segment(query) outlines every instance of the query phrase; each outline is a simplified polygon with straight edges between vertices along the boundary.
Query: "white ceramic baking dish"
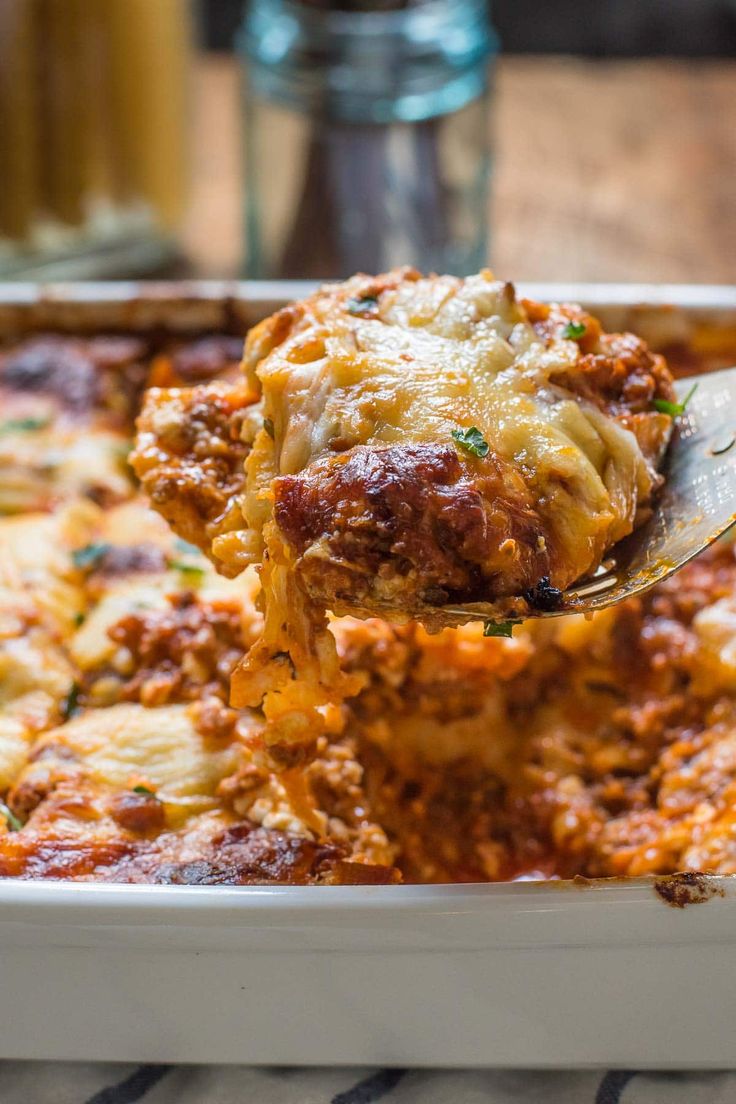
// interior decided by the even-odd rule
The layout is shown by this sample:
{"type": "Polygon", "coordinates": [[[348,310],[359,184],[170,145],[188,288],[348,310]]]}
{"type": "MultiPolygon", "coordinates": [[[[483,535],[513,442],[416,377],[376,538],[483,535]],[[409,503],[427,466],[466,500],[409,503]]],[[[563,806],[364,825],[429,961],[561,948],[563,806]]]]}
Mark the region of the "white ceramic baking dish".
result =
{"type": "MultiPolygon", "coordinates": [[[[425,887],[242,887],[126,886],[0,881],[0,991],[5,999],[0,1031],[0,1057],[19,1058],[315,1064],[691,1067],[733,1066],[736,1013],[736,881],[688,874],[671,878],[425,887]]],[[[305,285],[84,285],[46,290],[22,284],[0,289],[0,334],[43,328],[168,327],[180,331],[243,327],[288,298],[302,293],[305,285]]],[[[595,306],[606,322],[684,339],[702,323],[732,333],[736,325],[736,289],[537,285],[522,289],[541,298],[579,300],[595,306]]]]}

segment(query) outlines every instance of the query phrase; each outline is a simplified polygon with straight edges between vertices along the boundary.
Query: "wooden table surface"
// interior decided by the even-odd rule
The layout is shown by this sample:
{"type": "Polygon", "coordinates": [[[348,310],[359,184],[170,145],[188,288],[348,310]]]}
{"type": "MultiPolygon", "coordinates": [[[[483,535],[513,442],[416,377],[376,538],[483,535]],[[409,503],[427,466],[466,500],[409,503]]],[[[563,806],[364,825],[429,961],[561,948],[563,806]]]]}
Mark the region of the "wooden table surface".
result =
{"type": "MultiPolygon", "coordinates": [[[[500,276],[517,279],[727,283],[736,281],[736,62],[585,61],[562,58],[503,58],[497,76],[490,262],[500,276]]],[[[184,243],[198,275],[221,277],[236,275],[242,250],[242,176],[240,168],[240,117],[237,67],[230,58],[212,56],[201,60],[195,77],[194,176],[184,243]]]]}

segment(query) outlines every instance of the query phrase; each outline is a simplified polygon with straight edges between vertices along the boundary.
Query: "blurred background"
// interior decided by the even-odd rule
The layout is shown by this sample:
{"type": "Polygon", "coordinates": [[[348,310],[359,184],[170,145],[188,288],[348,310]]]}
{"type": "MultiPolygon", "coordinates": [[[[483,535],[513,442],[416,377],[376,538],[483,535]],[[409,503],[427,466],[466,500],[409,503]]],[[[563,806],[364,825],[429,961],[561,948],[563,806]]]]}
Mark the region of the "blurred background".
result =
{"type": "Polygon", "coordinates": [[[444,0],[125,0],[0,0],[0,280],[153,277],[331,277],[403,263],[462,273],[488,264],[508,279],[733,283],[736,230],[736,0],[444,0]]]}

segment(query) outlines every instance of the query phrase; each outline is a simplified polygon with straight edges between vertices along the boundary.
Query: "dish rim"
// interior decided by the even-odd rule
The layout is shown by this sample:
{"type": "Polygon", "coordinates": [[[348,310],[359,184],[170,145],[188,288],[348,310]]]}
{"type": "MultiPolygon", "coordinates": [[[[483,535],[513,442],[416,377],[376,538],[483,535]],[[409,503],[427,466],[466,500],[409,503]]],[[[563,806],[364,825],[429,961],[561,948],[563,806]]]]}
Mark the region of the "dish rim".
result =
{"type": "MultiPolygon", "coordinates": [[[[149,302],[182,304],[198,300],[217,301],[239,300],[258,304],[289,301],[306,296],[327,281],[301,280],[272,280],[266,281],[203,279],[161,281],[82,281],[75,283],[12,281],[0,284],[0,305],[24,308],[42,303],[52,307],[70,303],[102,306],[142,299],[149,302]]],[[[582,301],[590,305],[633,308],[670,307],[688,310],[736,310],[736,284],[551,281],[519,281],[512,281],[522,297],[536,297],[543,301],[570,300],[582,301]]]]}

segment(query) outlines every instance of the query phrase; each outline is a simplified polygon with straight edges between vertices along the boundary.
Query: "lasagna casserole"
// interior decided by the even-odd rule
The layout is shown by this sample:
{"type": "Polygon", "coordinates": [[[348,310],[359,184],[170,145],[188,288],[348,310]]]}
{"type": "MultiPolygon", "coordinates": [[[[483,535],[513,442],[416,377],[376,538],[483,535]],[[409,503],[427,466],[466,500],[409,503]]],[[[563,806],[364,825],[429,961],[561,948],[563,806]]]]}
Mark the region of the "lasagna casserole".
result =
{"type": "Polygon", "coordinates": [[[603,335],[594,319],[580,310],[518,303],[503,284],[428,284],[405,272],[379,287],[367,280],[284,312],[251,333],[245,379],[239,373],[242,339],[218,333],[187,341],[166,336],[48,334],[13,340],[0,350],[0,877],[197,884],[332,884],[476,881],[736,869],[736,561],[729,543],[713,549],[646,596],[595,616],[523,623],[510,639],[485,636],[482,622],[451,629],[410,619],[416,602],[453,600],[564,585],[592,565],[648,504],[669,425],[652,403],[670,392],[665,364],[635,337],[603,335]],[[509,490],[496,523],[515,549],[499,568],[475,544],[451,564],[413,553],[409,540],[397,575],[397,552],[381,540],[377,499],[350,463],[393,465],[399,496],[381,505],[391,514],[419,473],[422,481],[419,527],[441,496],[477,479],[476,455],[451,437],[441,474],[418,458],[437,430],[417,420],[408,440],[389,416],[399,363],[429,364],[439,343],[456,340],[458,327],[488,321],[452,370],[473,377],[477,344],[491,357],[501,339],[541,353],[552,391],[543,432],[568,435],[596,477],[584,490],[570,456],[560,456],[559,494],[585,501],[584,553],[536,499],[522,504],[506,457],[505,428],[483,420],[477,397],[467,396],[467,419],[457,426],[438,411],[442,432],[475,427],[492,452],[492,477],[509,490]],[[314,691],[309,741],[274,749],[270,732],[292,716],[293,657],[268,638],[254,562],[276,542],[291,565],[299,560],[304,601],[337,614],[302,647],[333,672],[314,691]],[[350,335],[386,368],[383,414],[364,403],[364,380],[340,363],[340,344],[350,335]],[[338,329],[325,391],[319,327],[338,329]],[[126,459],[146,391],[136,463],[152,510],[126,459]],[[245,653],[257,656],[233,701],[229,684],[245,653]],[[339,425],[330,398],[337,377],[348,395],[339,425]],[[351,537],[358,512],[366,519],[363,541],[351,537]],[[391,622],[376,616],[386,602],[400,614],[391,622]],[[299,427],[307,414],[313,430],[307,445],[299,427]]]}

